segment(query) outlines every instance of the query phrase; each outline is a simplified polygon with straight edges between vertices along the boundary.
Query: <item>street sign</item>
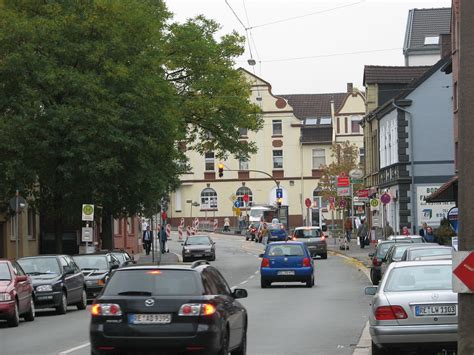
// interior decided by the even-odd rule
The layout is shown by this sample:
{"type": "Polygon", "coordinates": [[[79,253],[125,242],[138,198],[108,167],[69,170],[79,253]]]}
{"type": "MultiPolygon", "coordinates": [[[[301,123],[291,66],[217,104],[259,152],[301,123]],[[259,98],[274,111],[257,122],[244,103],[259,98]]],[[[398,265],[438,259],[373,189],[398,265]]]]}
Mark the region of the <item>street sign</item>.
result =
{"type": "Polygon", "coordinates": [[[82,242],[93,242],[93,228],[91,227],[82,227],[82,229],[81,238],[82,242]]]}
{"type": "Polygon", "coordinates": [[[347,206],[347,201],[345,199],[341,199],[339,202],[339,207],[343,209],[344,208],[347,206]]]}
{"type": "Polygon", "coordinates": [[[351,179],[361,179],[363,178],[364,174],[363,170],[356,168],[351,170],[350,169],[349,175],[351,179]]]}
{"type": "Polygon", "coordinates": [[[308,208],[310,208],[312,204],[311,200],[310,198],[306,198],[305,201],[305,206],[308,208]]]}
{"type": "Polygon", "coordinates": [[[283,192],[282,188],[277,188],[276,191],[276,197],[277,199],[282,198],[283,198],[283,192]]]}
{"type": "Polygon", "coordinates": [[[83,204],[82,207],[82,221],[94,221],[94,205],[90,204],[83,204]]]}
{"type": "Polygon", "coordinates": [[[340,187],[346,187],[350,186],[350,179],[349,177],[344,175],[341,175],[337,177],[337,186],[340,187]]]}
{"type": "Polygon", "coordinates": [[[361,179],[355,179],[351,178],[350,181],[352,184],[362,184],[363,182],[363,180],[361,179]]]}
{"type": "Polygon", "coordinates": [[[234,207],[237,208],[241,207],[240,206],[240,201],[238,200],[237,199],[234,203],[234,207]]]}
{"type": "Polygon", "coordinates": [[[470,251],[459,251],[453,253],[453,291],[457,293],[474,293],[474,252],[470,251]]]}
{"type": "Polygon", "coordinates": [[[337,196],[350,196],[350,188],[348,187],[337,187],[337,196]]]}
{"type": "MultiPolygon", "coordinates": [[[[18,206],[20,213],[26,205],[26,201],[22,196],[18,195],[18,206]]],[[[16,211],[17,196],[14,197],[9,200],[10,208],[12,211],[16,211]]]]}
{"type": "Polygon", "coordinates": [[[389,203],[390,203],[391,199],[391,196],[387,193],[383,193],[385,194],[382,194],[380,198],[381,202],[385,205],[389,203]]]}
{"type": "Polygon", "coordinates": [[[249,195],[248,194],[244,194],[243,199],[243,201],[247,203],[249,200],[249,195]]]}
{"type": "Polygon", "coordinates": [[[453,207],[448,211],[447,218],[452,228],[457,235],[458,232],[458,209],[457,207],[453,207]]]}

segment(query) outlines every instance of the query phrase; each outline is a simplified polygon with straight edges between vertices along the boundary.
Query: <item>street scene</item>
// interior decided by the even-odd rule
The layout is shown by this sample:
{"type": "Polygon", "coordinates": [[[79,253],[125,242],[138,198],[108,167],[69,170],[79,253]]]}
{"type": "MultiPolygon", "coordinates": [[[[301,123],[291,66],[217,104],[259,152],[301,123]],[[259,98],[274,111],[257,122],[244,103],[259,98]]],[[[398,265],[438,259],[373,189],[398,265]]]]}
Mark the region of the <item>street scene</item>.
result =
{"type": "Polygon", "coordinates": [[[474,355],[474,226],[471,222],[474,203],[470,188],[474,182],[474,162],[470,133],[474,128],[474,72],[471,65],[474,57],[474,3],[466,0],[354,1],[178,0],[0,1],[0,355],[45,354],[233,354],[474,355]]]}

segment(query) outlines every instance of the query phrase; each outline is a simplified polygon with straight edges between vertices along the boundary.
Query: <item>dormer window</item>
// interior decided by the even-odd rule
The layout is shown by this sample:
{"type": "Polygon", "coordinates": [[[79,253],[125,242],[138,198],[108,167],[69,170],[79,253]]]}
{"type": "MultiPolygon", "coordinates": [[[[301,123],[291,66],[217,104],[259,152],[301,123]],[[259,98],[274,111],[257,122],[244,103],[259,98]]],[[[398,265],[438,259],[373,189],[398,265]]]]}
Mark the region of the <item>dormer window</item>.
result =
{"type": "Polygon", "coordinates": [[[424,40],[424,45],[438,45],[439,43],[439,36],[426,36],[424,40]]]}
{"type": "Polygon", "coordinates": [[[317,118],[315,117],[309,117],[305,119],[305,125],[317,125],[317,118]]]}

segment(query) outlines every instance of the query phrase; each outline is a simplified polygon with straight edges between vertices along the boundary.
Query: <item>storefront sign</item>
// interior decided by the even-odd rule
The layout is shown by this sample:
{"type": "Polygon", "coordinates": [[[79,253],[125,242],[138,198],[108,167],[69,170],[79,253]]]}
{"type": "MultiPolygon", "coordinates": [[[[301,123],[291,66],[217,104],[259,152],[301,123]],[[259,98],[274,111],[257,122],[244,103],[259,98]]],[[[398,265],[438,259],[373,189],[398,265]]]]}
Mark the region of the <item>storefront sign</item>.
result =
{"type": "Polygon", "coordinates": [[[417,200],[417,207],[418,223],[420,227],[424,223],[430,226],[436,227],[440,225],[441,220],[448,217],[448,213],[451,208],[455,206],[454,203],[445,202],[431,203],[426,203],[426,198],[436,191],[442,185],[438,185],[417,186],[416,190],[417,200]]]}

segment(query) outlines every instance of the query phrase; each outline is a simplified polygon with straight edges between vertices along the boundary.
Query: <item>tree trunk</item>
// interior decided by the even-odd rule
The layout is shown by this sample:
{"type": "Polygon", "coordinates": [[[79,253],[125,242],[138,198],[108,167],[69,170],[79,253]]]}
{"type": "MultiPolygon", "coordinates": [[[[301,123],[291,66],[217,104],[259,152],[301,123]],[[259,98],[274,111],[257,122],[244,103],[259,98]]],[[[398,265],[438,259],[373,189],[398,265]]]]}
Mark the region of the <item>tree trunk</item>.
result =
{"type": "Polygon", "coordinates": [[[110,250],[114,248],[113,234],[112,215],[104,208],[103,214],[102,215],[102,219],[101,224],[102,222],[101,248],[103,249],[110,250]]]}
{"type": "Polygon", "coordinates": [[[54,227],[55,247],[55,253],[60,254],[64,253],[63,252],[63,226],[62,219],[60,216],[56,216],[54,220],[54,227]]]}

